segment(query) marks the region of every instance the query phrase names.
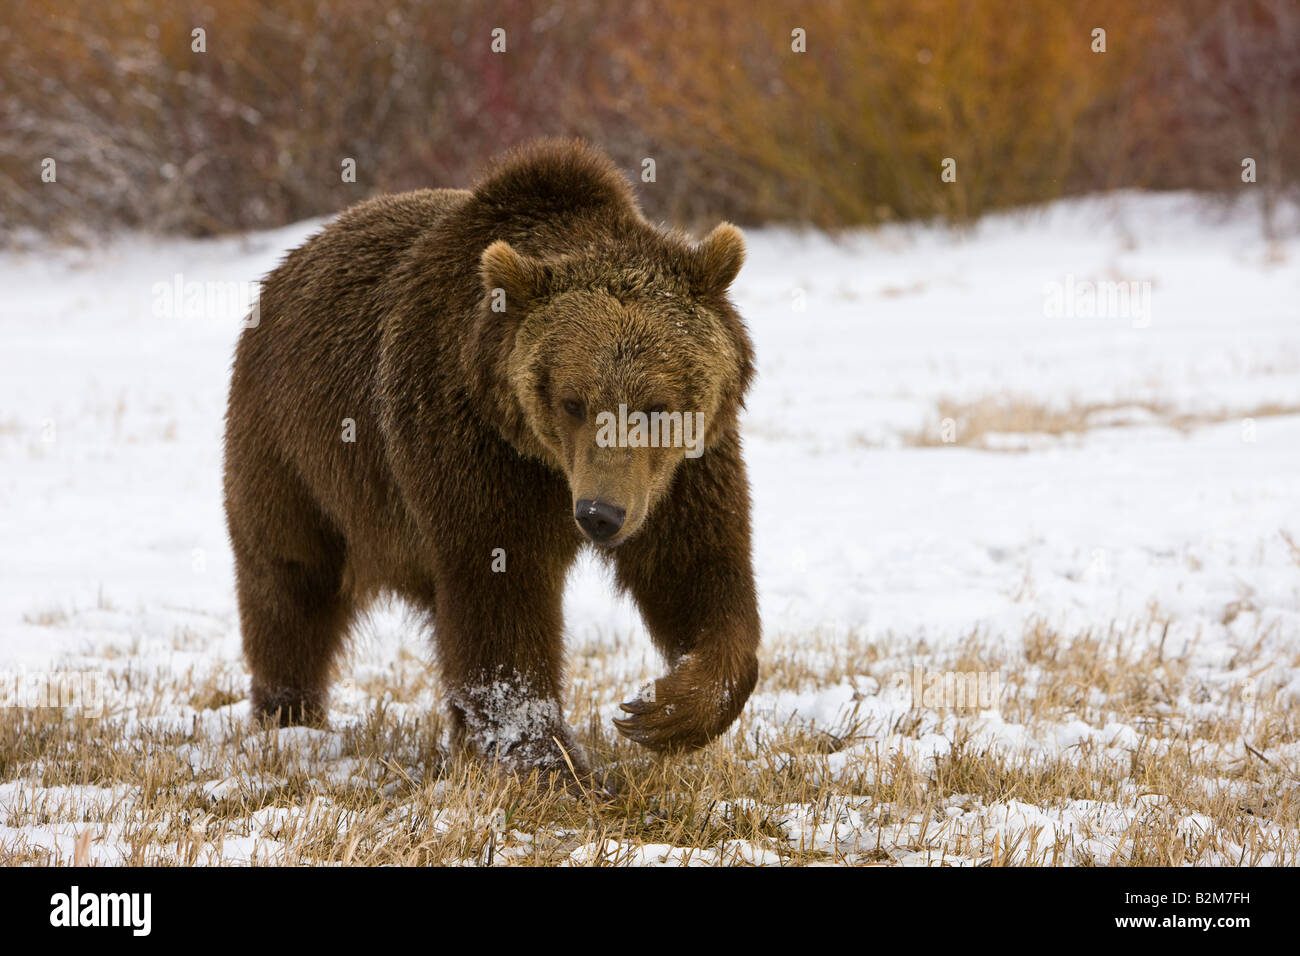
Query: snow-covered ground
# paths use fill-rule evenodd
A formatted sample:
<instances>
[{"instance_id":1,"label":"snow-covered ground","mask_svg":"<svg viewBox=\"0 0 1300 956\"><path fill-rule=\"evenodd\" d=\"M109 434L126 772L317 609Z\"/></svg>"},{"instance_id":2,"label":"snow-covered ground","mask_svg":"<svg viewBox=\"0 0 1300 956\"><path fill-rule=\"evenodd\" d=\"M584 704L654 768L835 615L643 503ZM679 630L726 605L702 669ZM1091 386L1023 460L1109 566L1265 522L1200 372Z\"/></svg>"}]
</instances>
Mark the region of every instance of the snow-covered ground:
<instances>
[{"instance_id":1,"label":"snow-covered ground","mask_svg":"<svg viewBox=\"0 0 1300 956\"><path fill-rule=\"evenodd\" d=\"M1208 217L1188 195L1120 195L987 219L969 232L902 226L837 238L756 230L734 296L751 328L761 369L745 417L764 630L776 646L797 648L805 636L924 644L937 654L976 633L993 644L1019 642L1034 619L1067 634L1159 619L1152 632L1197 682L1227 696L1243 683L1300 701L1300 560L1282 533L1300 543L1300 240L1265 243L1252 216ZM220 504L220 440L230 361L249 288L318 222L245 237L205 241L120 238L103 249L22 252L0 258L0 629L0 671L13 675L55 667L215 671L242 683L231 561ZM633 606L612 594L605 573L588 561L574 570L565 603L573 647L619 647L626 695L655 660ZM1111 420L1065 436L995 436L1006 452L962 443L960 414L944 442L941 409L971 407L992 399L1057 410L1104 405ZM866 694L882 721L910 705L904 695L857 681L850 675L803 691L758 689L749 710L757 722L795 715L831 728ZM391 608L373 617L349 660L336 702L339 722L366 708L363 678L401 656L427 657L424 638ZM22 842L64 847L80 809L41 827L17 821L18 806L32 806L34 782L0 779L0 854ZM992 708L984 716L985 737L1058 752L1092 733L1119 749L1133 727L1018 729ZM1134 311L1093 316L1071 295L1095 281L1134 282ZM167 304L165 291L180 277L230 300ZM1046 811L1010 802L981 812L1005 828ZM683 850L629 850L632 860L679 859ZM938 717L924 746L951 747ZM1281 744L1269 759L1294 762L1300 751ZM1247 644L1257 653L1249 673L1236 660ZM716 847L698 858L730 860L735 854ZM577 863L604 852L595 844L574 855ZM97 859L119 859L109 839Z\"/></svg>"}]
</instances>

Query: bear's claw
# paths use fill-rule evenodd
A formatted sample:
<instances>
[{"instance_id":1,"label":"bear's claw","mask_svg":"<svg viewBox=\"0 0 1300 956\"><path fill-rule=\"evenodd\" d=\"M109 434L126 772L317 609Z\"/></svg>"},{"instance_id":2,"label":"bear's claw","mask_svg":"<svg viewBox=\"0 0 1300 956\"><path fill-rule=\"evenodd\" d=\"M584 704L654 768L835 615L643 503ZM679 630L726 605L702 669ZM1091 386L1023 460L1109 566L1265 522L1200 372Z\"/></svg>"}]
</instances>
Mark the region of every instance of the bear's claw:
<instances>
[{"instance_id":1,"label":"bear's claw","mask_svg":"<svg viewBox=\"0 0 1300 956\"><path fill-rule=\"evenodd\" d=\"M634 742L657 751L673 751L694 749L702 746L725 727L715 720L703 722L692 716L676 716L671 705L646 704L642 712L620 719L615 719L614 724L622 735Z\"/></svg>"},{"instance_id":2,"label":"bear's claw","mask_svg":"<svg viewBox=\"0 0 1300 956\"><path fill-rule=\"evenodd\" d=\"M721 733L733 722L753 686L756 675L756 661L751 677L747 672L741 680L727 680L706 660L687 655L671 673L653 683L653 691L619 705L627 717L614 719L614 723L619 732L629 740L657 751L676 751L694 749L702 746Z\"/></svg>"}]
</instances>

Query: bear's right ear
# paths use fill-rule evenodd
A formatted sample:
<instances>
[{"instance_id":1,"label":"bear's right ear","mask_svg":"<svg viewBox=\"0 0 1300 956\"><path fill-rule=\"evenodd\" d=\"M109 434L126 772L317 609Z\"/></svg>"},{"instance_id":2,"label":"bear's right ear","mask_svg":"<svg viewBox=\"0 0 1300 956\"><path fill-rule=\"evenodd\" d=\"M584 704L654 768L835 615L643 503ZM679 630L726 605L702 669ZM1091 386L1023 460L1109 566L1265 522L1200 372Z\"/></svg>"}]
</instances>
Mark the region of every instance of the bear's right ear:
<instances>
[{"instance_id":1,"label":"bear's right ear","mask_svg":"<svg viewBox=\"0 0 1300 956\"><path fill-rule=\"evenodd\" d=\"M746 251L744 238L739 229L730 223L723 222L713 229L708 236L692 249L694 281L697 289L705 293L721 294L726 292L731 283L736 277L745 259Z\"/></svg>"},{"instance_id":2,"label":"bear's right ear","mask_svg":"<svg viewBox=\"0 0 1300 956\"><path fill-rule=\"evenodd\" d=\"M542 263L522 255L504 240L496 240L485 249L480 258L480 273L483 284L492 302L492 309L519 316L526 312L534 302L545 296L549 288L549 270ZM497 305L503 295L504 301Z\"/></svg>"}]
</instances>

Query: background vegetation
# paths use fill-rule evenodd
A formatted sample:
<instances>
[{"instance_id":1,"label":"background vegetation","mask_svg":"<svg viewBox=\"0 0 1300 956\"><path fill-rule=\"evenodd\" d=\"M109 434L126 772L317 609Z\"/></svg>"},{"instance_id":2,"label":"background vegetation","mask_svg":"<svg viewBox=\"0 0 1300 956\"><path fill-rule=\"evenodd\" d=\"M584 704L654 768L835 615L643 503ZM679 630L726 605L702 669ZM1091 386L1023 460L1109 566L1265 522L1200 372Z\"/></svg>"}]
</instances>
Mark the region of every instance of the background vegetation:
<instances>
[{"instance_id":1,"label":"background vegetation","mask_svg":"<svg viewBox=\"0 0 1300 956\"><path fill-rule=\"evenodd\" d=\"M17 0L0 9L0 224L75 237L121 226L192 235L271 226L333 212L374 192L468 183L489 155L537 135L583 135L603 145L635 176L646 156L655 159L657 180L642 191L650 215L691 225L723 215L743 223L792 222L838 227L933 215L961 221L988 210L1120 186L1240 193L1243 157L1257 160L1257 193L1270 228L1276 202L1300 181L1300 5L1290 0L1094 0L834 0L813 4L664 0L606 4L593 0L382 0L117 0ZM948 156L957 162L957 182L940 182L940 163ZM357 162L357 182L343 183L340 164L348 156ZM41 161L57 161L58 182L41 183ZM506 53L491 51L492 30L506 30ZM206 30L206 53L193 52L191 30ZM806 53L791 50L794 28L806 31ZM1097 27L1106 29L1106 53L1091 51Z\"/></svg>"}]
</instances>

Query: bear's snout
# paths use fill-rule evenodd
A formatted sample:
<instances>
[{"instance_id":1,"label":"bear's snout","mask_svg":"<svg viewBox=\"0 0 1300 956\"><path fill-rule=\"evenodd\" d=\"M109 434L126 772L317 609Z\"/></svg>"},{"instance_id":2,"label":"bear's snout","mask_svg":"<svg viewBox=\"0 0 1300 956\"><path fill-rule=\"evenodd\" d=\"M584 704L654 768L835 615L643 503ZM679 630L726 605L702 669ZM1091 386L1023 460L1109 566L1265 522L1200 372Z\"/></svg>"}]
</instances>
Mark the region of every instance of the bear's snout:
<instances>
[{"instance_id":1,"label":"bear's snout","mask_svg":"<svg viewBox=\"0 0 1300 956\"><path fill-rule=\"evenodd\" d=\"M622 528L626 513L625 509L606 502L590 499L581 499L576 502L575 519L584 532L596 543L604 543L613 538Z\"/></svg>"}]
</instances>

